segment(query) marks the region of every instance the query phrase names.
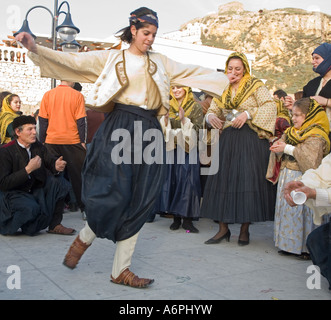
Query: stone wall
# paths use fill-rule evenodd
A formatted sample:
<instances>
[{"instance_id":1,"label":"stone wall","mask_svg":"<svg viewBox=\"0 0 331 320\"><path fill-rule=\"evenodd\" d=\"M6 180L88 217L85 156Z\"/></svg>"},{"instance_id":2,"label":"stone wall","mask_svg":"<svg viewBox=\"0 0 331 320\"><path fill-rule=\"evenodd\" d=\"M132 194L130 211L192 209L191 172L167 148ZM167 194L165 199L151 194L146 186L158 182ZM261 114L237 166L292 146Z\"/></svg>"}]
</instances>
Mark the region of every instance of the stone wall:
<instances>
[{"instance_id":1,"label":"stone wall","mask_svg":"<svg viewBox=\"0 0 331 320\"><path fill-rule=\"evenodd\" d=\"M51 89L51 79L47 78L41 78L39 67L36 67L27 56L27 51L24 49L20 49L8 47L0 47L0 91L9 91L19 95L22 101L22 112L27 115L33 113L38 109L44 93ZM82 84L83 88L82 94L85 95L91 87L91 84Z\"/></svg>"}]
</instances>

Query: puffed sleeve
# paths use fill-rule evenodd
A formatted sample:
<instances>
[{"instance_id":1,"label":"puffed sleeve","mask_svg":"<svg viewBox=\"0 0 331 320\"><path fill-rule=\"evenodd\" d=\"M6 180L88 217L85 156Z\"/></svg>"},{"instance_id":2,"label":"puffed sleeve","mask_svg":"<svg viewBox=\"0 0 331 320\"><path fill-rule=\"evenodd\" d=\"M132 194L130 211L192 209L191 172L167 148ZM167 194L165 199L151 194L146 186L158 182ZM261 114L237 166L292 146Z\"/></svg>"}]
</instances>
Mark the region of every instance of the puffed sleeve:
<instances>
[{"instance_id":1,"label":"puffed sleeve","mask_svg":"<svg viewBox=\"0 0 331 320\"><path fill-rule=\"evenodd\" d=\"M40 67L41 76L46 77L74 82L91 83L95 82L101 73L106 63L111 51L106 50L102 51L95 51L80 53L68 53L57 51L41 46L37 46L37 54L30 52L29 51L28 56L36 65Z\"/></svg>"},{"instance_id":2,"label":"puffed sleeve","mask_svg":"<svg viewBox=\"0 0 331 320\"><path fill-rule=\"evenodd\" d=\"M178 85L186 86L199 89L205 92L214 97L220 97L223 91L229 82L227 77L224 73L214 70L195 65L183 64L170 59L163 55L161 55L164 64L167 72L169 74L171 86Z\"/></svg>"},{"instance_id":3,"label":"puffed sleeve","mask_svg":"<svg viewBox=\"0 0 331 320\"><path fill-rule=\"evenodd\" d=\"M223 120L224 120L224 117L223 113L222 108L220 108L215 100L216 99L213 99L208 110L206 114L206 116L207 118L209 114L214 114L219 118Z\"/></svg>"}]
</instances>

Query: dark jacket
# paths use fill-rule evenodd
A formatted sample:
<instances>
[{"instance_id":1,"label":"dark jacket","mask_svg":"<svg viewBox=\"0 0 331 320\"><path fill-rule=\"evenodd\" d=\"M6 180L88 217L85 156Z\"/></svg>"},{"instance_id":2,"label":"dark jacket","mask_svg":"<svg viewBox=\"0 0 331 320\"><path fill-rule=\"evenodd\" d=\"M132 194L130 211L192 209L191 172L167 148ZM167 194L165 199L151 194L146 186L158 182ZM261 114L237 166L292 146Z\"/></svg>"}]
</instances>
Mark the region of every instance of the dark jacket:
<instances>
[{"instance_id":1,"label":"dark jacket","mask_svg":"<svg viewBox=\"0 0 331 320\"><path fill-rule=\"evenodd\" d=\"M303 89L303 95L304 99L306 97L315 96L316 94L316 92L320 84L322 77L320 76L316 78L315 78L307 83L307 84ZM325 98L331 98L331 81L328 81L326 85L324 87L319 94L319 96L321 96Z\"/></svg>"},{"instance_id":2,"label":"dark jacket","mask_svg":"<svg viewBox=\"0 0 331 320\"><path fill-rule=\"evenodd\" d=\"M38 155L42 160L41 167L28 175L25 168L29 162L29 156L27 150L19 146L16 140L14 140L0 148L0 191L4 192L16 190L20 190L26 192L31 192L32 189L44 187L49 170L54 174L56 174L55 163L57 158L51 155L43 145L38 141L32 144L30 149L31 153L31 159Z\"/></svg>"}]
</instances>

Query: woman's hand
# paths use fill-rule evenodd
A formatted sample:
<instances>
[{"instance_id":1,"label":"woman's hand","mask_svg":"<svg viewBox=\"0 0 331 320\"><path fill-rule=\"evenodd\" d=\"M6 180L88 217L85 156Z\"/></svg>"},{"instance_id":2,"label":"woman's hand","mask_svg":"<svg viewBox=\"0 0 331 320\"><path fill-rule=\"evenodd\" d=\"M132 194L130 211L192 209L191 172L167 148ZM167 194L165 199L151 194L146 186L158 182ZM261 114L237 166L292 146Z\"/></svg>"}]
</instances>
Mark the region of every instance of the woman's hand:
<instances>
[{"instance_id":1,"label":"woman's hand","mask_svg":"<svg viewBox=\"0 0 331 320\"><path fill-rule=\"evenodd\" d=\"M181 107L179 107L179 117L183 125L185 124L185 112L183 108Z\"/></svg>"},{"instance_id":2,"label":"woman's hand","mask_svg":"<svg viewBox=\"0 0 331 320\"><path fill-rule=\"evenodd\" d=\"M285 149L286 145L285 141L279 140L277 141L270 147L270 151L276 153L283 153Z\"/></svg>"},{"instance_id":3,"label":"woman's hand","mask_svg":"<svg viewBox=\"0 0 331 320\"><path fill-rule=\"evenodd\" d=\"M240 115L235 118L232 122L232 127L234 128L241 129L244 125L246 122L248 118L247 114L246 112L242 112Z\"/></svg>"},{"instance_id":4,"label":"woman's hand","mask_svg":"<svg viewBox=\"0 0 331 320\"><path fill-rule=\"evenodd\" d=\"M19 42L28 50L32 52L37 54L37 47L34 39L30 34L26 32L21 32L23 33L20 33L14 38Z\"/></svg>"},{"instance_id":5,"label":"woman's hand","mask_svg":"<svg viewBox=\"0 0 331 320\"><path fill-rule=\"evenodd\" d=\"M295 102L293 98L290 96L286 96L285 98L284 105L288 110L292 110L294 102Z\"/></svg>"},{"instance_id":6,"label":"woman's hand","mask_svg":"<svg viewBox=\"0 0 331 320\"><path fill-rule=\"evenodd\" d=\"M166 128L168 126L169 116L169 111L165 116L164 114L164 120Z\"/></svg>"},{"instance_id":7,"label":"woman's hand","mask_svg":"<svg viewBox=\"0 0 331 320\"><path fill-rule=\"evenodd\" d=\"M215 114L210 114L208 117L208 121L211 126L215 129L222 130L223 128L224 121L220 120Z\"/></svg>"},{"instance_id":8,"label":"woman's hand","mask_svg":"<svg viewBox=\"0 0 331 320\"><path fill-rule=\"evenodd\" d=\"M311 96L310 98L315 100L319 105L323 106L327 106L328 99L321 96Z\"/></svg>"}]
</instances>

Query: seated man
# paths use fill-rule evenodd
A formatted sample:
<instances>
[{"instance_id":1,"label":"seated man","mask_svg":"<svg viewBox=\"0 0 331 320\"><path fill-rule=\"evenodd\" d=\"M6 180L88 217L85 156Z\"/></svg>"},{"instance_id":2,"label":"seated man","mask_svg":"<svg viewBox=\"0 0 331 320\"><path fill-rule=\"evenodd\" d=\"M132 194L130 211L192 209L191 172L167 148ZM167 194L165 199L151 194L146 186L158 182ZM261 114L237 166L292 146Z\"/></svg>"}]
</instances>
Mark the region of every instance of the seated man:
<instances>
[{"instance_id":1,"label":"seated man","mask_svg":"<svg viewBox=\"0 0 331 320\"><path fill-rule=\"evenodd\" d=\"M16 135L16 139L0 148L0 234L7 235L11 235L16 233L20 228L23 233L31 236L44 229L49 227L48 232L51 233L67 235L73 235L75 230L61 225L63 215L64 199L69 190L67 181L58 174L65 169L66 163L61 157L57 159L50 155L47 150L36 138L36 120L31 116L21 116L14 119L13 126Z\"/></svg>"},{"instance_id":2,"label":"seated man","mask_svg":"<svg viewBox=\"0 0 331 320\"><path fill-rule=\"evenodd\" d=\"M291 194L292 190L304 192L308 199L305 204L314 210L314 223L318 225L322 224L322 216L331 212L331 154L328 154L323 160L320 166L316 170L312 169L306 171L302 177L301 181L293 181L288 183L285 188L284 193L285 198L289 205L295 206ZM313 263L319 267L322 275L327 278L330 286L329 288L331 291L331 221L330 221L311 232L307 239L307 247L310 253Z\"/></svg>"}]
</instances>

